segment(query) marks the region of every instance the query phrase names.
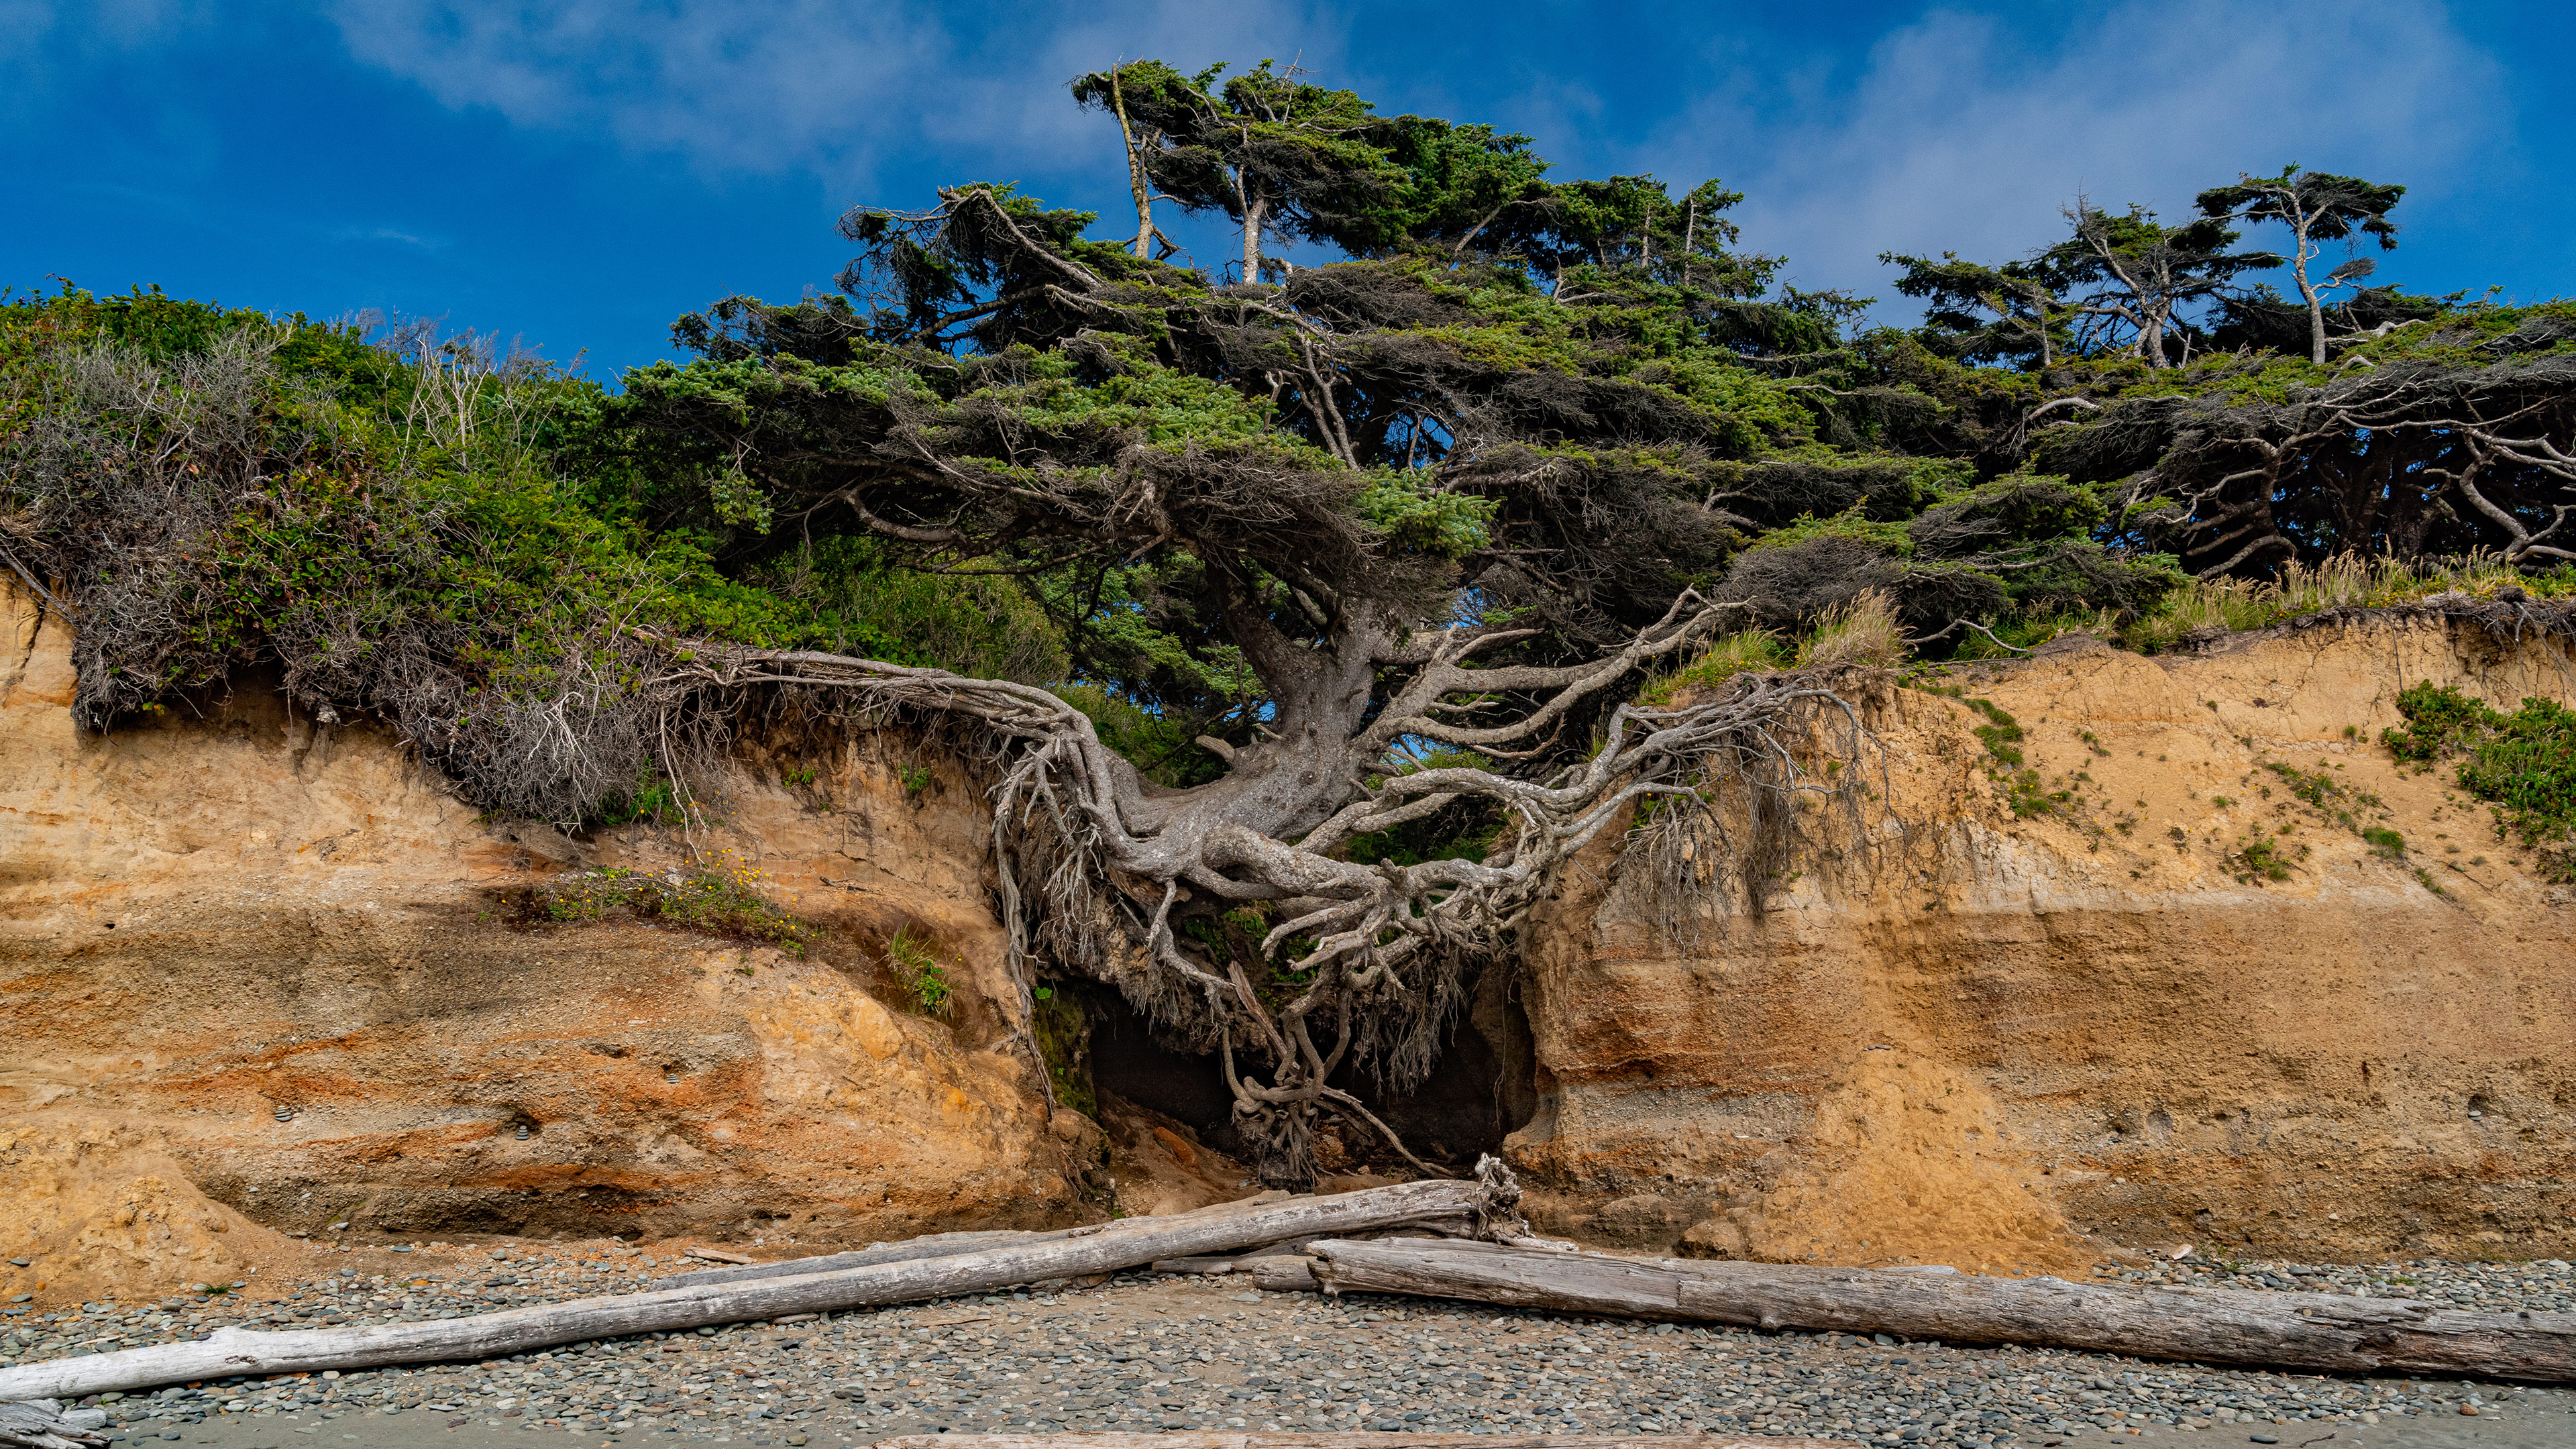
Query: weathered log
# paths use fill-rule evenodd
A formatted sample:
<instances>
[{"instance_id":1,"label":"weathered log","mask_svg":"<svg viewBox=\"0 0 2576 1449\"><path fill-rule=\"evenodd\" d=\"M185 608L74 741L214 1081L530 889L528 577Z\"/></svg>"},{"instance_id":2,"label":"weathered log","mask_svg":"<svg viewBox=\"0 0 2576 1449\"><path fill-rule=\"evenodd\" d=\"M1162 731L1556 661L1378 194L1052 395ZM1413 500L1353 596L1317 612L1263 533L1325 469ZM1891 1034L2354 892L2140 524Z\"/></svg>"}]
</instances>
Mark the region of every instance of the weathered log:
<instances>
[{"instance_id":1,"label":"weathered log","mask_svg":"<svg viewBox=\"0 0 2576 1449\"><path fill-rule=\"evenodd\" d=\"M953 1255L958 1253L1064 1240L1086 1230L1078 1227L1052 1230L949 1232L875 1244L861 1250L739 1266L695 1271L658 1278L647 1284L648 1291L706 1284L750 1281ZM1277 1189L1248 1198L1208 1206L1179 1214L1158 1215L1157 1222L1170 1223L1181 1219L1228 1216L1289 1199L1291 1195Z\"/></svg>"},{"instance_id":2,"label":"weathered log","mask_svg":"<svg viewBox=\"0 0 2576 1449\"><path fill-rule=\"evenodd\" d=\"M2032 1344L2150 1358L2376 1373L2397 1372L2561 1382L2576 1381L2576 1313L2477 1313L2422 1301L2323 1294L2075 1283L2055 1278L1985 1278L1945 1268L1864 1269L1620 1257L1429 1240L1311 1243L1325 1292L1392 1292L1576 1312L1969 1342Z\"/></svg>"},{"instance_id":3,"label":"weathered log","mask_svg":"<svg viewBox=\"0 0 2576 1449\"><path fill-rule=\"evenodd\" d=\"M1257 1290L1273 1292L1320 1292L1322 1285L1314 1274L1315 1259L1302 1255L1278 1255L1242 1258L1243 1268Z\"/></svg>"},{"instance_id":4,"label":"weathered log","mask_svg":"<svg viewBox=\"0 0 2576 1449\"><path fill-rule=\"evenodd\" d=\"M876 1441L870 1449L1861 1449L1851 1439L1769 1439L1761 1434L1406 1434L1213 1434L1209 1431L1182 1431L1178 1434L904 1434Z\"/></svg>"},{"instance_id":5,"label":"weathered log","mask_svg":"<svg viewBox=\"0 0 2576 1449\"><path fill-rule=\"evenodd\" d=\"M92 1428L66 1423L61 1406L52 1399L40 1399L29 1402L0 1402L0 1445L16 1449L104 1449L110 1440Z\"/></svg>"},{"instance_id":6,"label":"weathered log","mask_svg":"<svg viewBox=\"0 0 2576 1449\"><path fill-rule=\"evenodd\" d=\"M1335 1195L1297 1198L1232 1215L1131 1218L1077 1229L1061 1240L749 1282L710 1284L533 1306L466 1318L297 1332L218 1330L204 1339L0 1368L0 1400L86 1394L221 1377L494 1356L591 1338L659 1331L949 1296L1053 1278L1137 1267L1158 1258L1237 1249L1300 1235L1367 1230L1479 1210L1499 1201L1495 1185L1434 1179Z\"/></svg>"},{"instance_id":7,"label":"weathered log","mask_svg":"<svg viewBox=\"0 0 2576 1449\"><path fill-rule=\"evenodd\" d=\"M1854 1441L1805 1437L1736 1436L1707 1434L1685 1436L1468 1434L1352 1431L1328 1433L1182 1431L1178 1432L1011 1435L904 1435L877 1441L871 1449L1859 1449Z\"/></svg>"}]
</instances>

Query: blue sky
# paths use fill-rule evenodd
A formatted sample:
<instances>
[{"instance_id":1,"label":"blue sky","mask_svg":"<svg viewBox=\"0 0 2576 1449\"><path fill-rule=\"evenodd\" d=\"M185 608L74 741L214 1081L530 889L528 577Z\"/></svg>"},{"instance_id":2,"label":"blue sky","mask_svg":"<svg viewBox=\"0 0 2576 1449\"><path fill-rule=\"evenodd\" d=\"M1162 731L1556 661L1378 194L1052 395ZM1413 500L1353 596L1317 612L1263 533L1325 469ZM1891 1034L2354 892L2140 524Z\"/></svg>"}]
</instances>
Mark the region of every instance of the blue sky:
<instances>
[{"instance_id":1,"label":"blue sky","mask_svg":"<svg viewBox=\"0 0 2576 1449\"><path fill-rule=\"evenodd\" d=\"M2498 286L2526 301L2576 289L2576 87L2561 85L2576 7L2224 0L1999 5L1414 3L882 3L878 0L343 0L307 5L190 0L0 0L0 116L12 185L0 218L0 283L42 288L58 275L98 292L157 282L172 293L326 317L375 308L519 335L559 360L583 353L599 375L669 354L669 320L731 291L785 298L827 282L847 255L830 224L851 203L919 204L942 181L1009 178L1056 202L1114 209L1119 183L1113 128L1069 104L1067 76L1127 56L1189 65L1277 56L1401 109L1527 130L1564 176L1648 170L1684 186L1714 174L1743 192L1744 245L1786 255L1796 282L1889 295L1880 250L1944 250L2001 260L2051 238L2058 208L2081 189L2102 205L2142 201L2179 215L2199 188L2290 161L2409 184L2403 243L2380 274L2422 292Z\"/></svg>"}]
</instances>

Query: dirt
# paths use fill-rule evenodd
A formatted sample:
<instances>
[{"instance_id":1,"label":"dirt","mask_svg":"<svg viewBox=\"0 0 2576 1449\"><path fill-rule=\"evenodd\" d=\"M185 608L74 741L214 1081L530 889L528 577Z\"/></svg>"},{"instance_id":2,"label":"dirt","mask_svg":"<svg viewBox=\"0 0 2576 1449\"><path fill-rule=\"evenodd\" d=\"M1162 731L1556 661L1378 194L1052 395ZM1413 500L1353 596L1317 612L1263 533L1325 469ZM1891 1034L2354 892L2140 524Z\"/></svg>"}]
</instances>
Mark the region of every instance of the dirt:
<instances>
[{"instance_id":1,"label":"dirt","mask_svg":"<svg viewBox=\"0 0 2576 1449\"><path fill-rule=\"evenodd\" d=\"M2210 653L2151 659L2072 639L2025 661L1963 669L1920 683L1990 702L2016 719L2047 813L2017 818L1968 698L1884 686L1872 692L1866 851L1810 814L1798 852L1752 910L1742 884L1710 871L1673 907L1602 845L1533 924L1524 993L1536 1042L1540 1106L1506 1153L1537 1184L1539 1220L1558 1231L1614 1245L1791 1261L1948 1263L1970 1271L2049 1271L2108 1255L2218 1249L2348 1261L2397 1256L2567 1256L2576 1249L2576 1071L2561 1049L2576 1024L2576 889L2542 881L2444 772L2402 771L2376 741L2408 684L2451 684L2510 709L2527 695L2576 700L2576 666L2563 641L2500 642L2465 626L2370 622L2235 638ZM2327 780L2343 823L2299 800L2275 764ZM2244 850L2271 841L2287 878L2251 871ZM2394 857L2361 838L2363 827L2402 834Z\"/></svg>"},{"instance_id":2,"label":"dirt","mask_svg":"<svg viewBox=\"0 0 2576 1449\"><path fill-rule=\"evenodd\" d=\"M12 593L0 597L0 1022L0 1254L43 1263L47 1297L175 1287L278 1260L298 1243L492 1234L800 1235L812 1241L864 1241L942 1227L1047 1225L1106 1215L1084 1179L1099 1155L1097 1127L1055 1121L1008 1019L1017 1010L982 873L981 788L901 735L752 738L695 843L824 935L805 953L625 918L529 925L511 907L513 895L587 867L677 871L687 845L677 830L632 826L583 839L485 820L373 727L319 725L251 685L101 736L73 728L67 634ZM949 1009L934 1017L884 979L880 944L898 928L930 944L949 973Z\"/></svg>"}]
</instances>

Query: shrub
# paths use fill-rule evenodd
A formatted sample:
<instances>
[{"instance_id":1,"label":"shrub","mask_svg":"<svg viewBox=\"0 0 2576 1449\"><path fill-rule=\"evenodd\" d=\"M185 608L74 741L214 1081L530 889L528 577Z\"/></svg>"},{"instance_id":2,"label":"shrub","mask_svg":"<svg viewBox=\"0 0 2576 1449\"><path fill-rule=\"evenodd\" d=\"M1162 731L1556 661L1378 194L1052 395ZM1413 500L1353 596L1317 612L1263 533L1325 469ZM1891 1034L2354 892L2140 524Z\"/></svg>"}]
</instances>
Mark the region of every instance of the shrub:
<instances>
[{"instance_id":1,"label":"shrub","mask_svg":"<svg viewBox=\"0 0 2576 1449\"><path fill-rule=\"evenodd\" d=\"M2428 762L2448 757L2459 757L2458 780L2464 788L2493 806L2498 838L2516 838L2537 854L2543 875L2560 883L2576 883L2576 711L2549 699L2527 698L2508 716L2452 688L2418 684L2400 694L2398 705L2406 726L2383 732L2382 741L2398 759Z\"/></svg>"}]
</instances>

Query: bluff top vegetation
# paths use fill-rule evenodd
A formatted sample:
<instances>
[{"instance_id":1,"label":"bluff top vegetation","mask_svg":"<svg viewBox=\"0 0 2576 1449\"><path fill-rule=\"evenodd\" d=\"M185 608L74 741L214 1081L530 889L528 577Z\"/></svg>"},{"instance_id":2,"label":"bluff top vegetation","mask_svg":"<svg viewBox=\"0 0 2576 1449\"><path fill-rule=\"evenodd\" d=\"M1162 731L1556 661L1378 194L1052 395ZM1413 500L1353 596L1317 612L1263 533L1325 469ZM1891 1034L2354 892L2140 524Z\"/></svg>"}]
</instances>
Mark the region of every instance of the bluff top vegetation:
<instances>
[{"instance_id":1,"label":"bluff top vegetation","mask_svg":"<svg viewBox=\"0 0 2576 1449\"><path fill-rule=\"evenodd\" d=\"M259 664L318 718L381 718L481 806L580 826L695 813L728 731L759 711L820 719L949 718L990 761L1003 909L1023 998L1056 974L1114 984L1180 1045L1220 1055L1244 1150L1273 1183L1306 1182L1321 1113L1384 1132L1361 1098L1421 1080L1477 966L1510 952L1521 913L1567 857L1606 830L1640 830L1630 859L1651 863L1684 837L1724 852L1756 910L1793 832L1855 819L1864 744L1847 671L2016 650L2070 627L2156 649L2294 597L2265 581L2368 555L2366 603L2462 593L2564 630L2576 535L2576 304L2511 307L2367 286L2370 258L2329 249L2395 246L2400 187L2291 168L2212 187L2182 224L2076 200L2061 235L2014 261L1889 256L1925 326L1860 328L1861 300L1779 286L1781 259L1742 253L1720 183L1554 179L1525 136L1377 108L1268 64L1232 76L1141 62L1075 79L1131 183L1115 223L986 182L843 218L855 255L834 292L783 305L732 295L674 325L693 361L631 371L614 393L466 335L270 318L149 295L24 297L0 316L7 564L78 624L79 718L101 730ZM1240 254L1196 266L1163 225L1189 212L1232 220ZM2296 298L2248 280L2286 265Z\"/></svg>"}]
</instances>

